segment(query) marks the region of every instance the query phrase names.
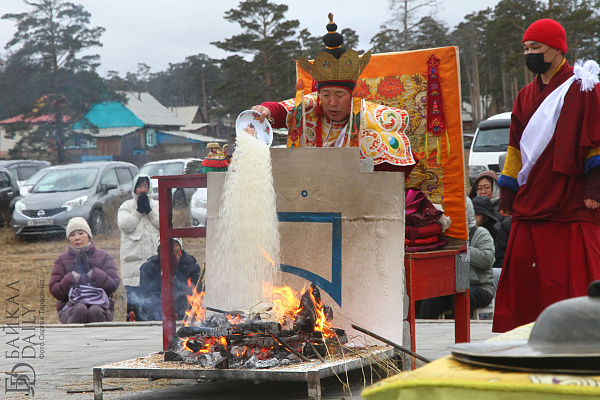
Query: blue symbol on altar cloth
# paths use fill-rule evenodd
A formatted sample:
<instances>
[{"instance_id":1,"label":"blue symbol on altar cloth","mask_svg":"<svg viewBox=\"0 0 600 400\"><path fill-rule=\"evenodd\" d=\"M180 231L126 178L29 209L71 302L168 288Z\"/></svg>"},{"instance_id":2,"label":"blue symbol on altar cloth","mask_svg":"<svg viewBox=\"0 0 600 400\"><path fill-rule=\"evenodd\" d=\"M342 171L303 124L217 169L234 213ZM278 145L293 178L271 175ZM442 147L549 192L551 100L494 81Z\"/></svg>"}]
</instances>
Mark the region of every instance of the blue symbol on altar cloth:
<instances>
[{"instance_id":1,"label":"blue symbol on altar cloth","mask_svg":"<svg viewBox=\"0 0 600 400\"><path fill-rule=\"evenodd\" d=\"M342 217L341 213L327 212L278 212L278 218L280 222L306 222L331 224L332 228L331 257L331 281L328 280L310 271L289 265L281 264L281 271L295 275L314 283L321 289L328 293L341 308L342 304Z\"/></svg>"}]
</instances>

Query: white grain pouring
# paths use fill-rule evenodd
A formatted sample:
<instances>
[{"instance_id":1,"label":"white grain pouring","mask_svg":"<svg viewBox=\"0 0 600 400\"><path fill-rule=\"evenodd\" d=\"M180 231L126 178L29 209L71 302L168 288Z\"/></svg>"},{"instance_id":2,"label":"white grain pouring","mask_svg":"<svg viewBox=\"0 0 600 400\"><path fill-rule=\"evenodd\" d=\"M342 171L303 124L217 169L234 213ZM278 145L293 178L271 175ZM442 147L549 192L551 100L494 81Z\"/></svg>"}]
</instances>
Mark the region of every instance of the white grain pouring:
<instances>
[{"instance_id":1,"label":"white grain pouring","mask_svg":"<svg viewBox=\"0 0 600 400\"><path fill-rule=\"evenodd\" d=\"M243 132L236 137L236 149L228 171L222 195L217 230L218 245L213 249L216 265L211 267L210 278L207 284L206 304L215 307L226 310L241 310L250 308L263 300L262 282L273 282L277 274L277 268L265 257L265 253L279 266L280 241L276 208L276 197L274 191L269 146Z\"/></svg>"}]
</instances>

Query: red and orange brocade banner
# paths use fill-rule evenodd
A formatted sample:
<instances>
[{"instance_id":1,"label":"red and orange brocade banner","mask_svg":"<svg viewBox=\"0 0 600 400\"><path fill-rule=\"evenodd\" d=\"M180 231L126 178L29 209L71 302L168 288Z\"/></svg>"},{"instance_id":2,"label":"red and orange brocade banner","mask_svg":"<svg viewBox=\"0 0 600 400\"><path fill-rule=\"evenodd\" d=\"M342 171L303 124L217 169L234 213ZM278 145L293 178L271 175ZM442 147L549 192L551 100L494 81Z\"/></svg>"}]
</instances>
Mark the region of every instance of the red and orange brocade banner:
<instances>
[{"instance_id":1,"label":"red and orange brocade banner","mask_svg":"<svg viewBox=\"0 0 600 400\"><path fill-rule=\"evenodd\" d=\"M423 191L433 203L443 204L445 214L451 218L452 224L444 234L451 237L464 240L468 239L465 205L465 180L462 133L460 79L458 49L453 46L449 47L392 53L373 54L369 63L361 75L353 94L373 102L406 110L409 114L409 126L406 131L411 143L412 148L419 161L406 183L406 188L415 188ZM312 77L299 67L297 73L299 78L303 80L305 89L312 87ZM429 83L435 83L433 89L439 88L436 104L429 102L430 92ZM437 73L435 79L429 80L429 72L434 72L433 67ZM428 129L429 122L441 129ZM426 140L429 132L436 140ZM433 114L434 109L441 112Z\"/></svg>"}]
</instances>

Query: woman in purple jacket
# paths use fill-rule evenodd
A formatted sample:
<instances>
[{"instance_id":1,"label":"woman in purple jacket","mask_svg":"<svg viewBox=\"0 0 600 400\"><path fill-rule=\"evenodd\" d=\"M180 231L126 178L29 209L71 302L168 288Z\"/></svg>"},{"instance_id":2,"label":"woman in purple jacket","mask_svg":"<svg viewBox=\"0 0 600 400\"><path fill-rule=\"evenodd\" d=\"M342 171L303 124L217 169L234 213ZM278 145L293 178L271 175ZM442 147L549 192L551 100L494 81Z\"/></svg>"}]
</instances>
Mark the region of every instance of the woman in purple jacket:
<instances>
[{"instance_id":1,"label":"woman in purple jacket","mask_svg":"<svg viewBox=\"0 0 600 400\"><path fill-rule=\"evenodd\" d=\"M115 262L112 256L104 250L96 248L92 240L91 230L85 219L80 217L75 217L70 220L67 226L66 235L69 242L68 250L57 257L52 269L49 284L50 293L57 299L57 309L59 321L63 323L82 323L112 321L114 317L114 304L112 298L108 299L116 290L120 283L120 279Z\"/></svg>"}]
</instances>

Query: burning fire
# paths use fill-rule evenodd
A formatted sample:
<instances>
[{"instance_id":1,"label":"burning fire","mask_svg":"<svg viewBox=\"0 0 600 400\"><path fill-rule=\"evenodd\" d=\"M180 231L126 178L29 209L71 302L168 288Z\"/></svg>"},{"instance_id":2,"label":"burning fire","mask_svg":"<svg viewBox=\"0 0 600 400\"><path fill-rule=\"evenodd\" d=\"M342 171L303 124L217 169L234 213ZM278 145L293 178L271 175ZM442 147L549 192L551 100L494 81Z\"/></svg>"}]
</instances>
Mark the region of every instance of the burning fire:
<instances>
[{"instance_id":1,"label":"burning fire","mask_svg":"<svg viewBox=\"0 0 600 400\"><path fill-rule=\"evenodd\" d=\"M325 315L324 306L322 299L320 298L317 300L313 292L313 287L309 285L308 289L310 293L310 297L309 297L313 304L316 315L315 330L325 333L324 328L331 328L331 326L328 322Z\"/></svg>"},{"instance_id":2,"label":"burning fire","mask_svg":"<svg viewBox=\"0 0 600 400\"><path fill-rule=\"evenodd\" d=\"M226 348L227 348L227 342L225 337L218 338L207 338L203 344L200 341L189 338L185 339L182 344L184 348L192 352L197 353L208 353L212 351L213 346L219 344Z\"/></svg>"},{"instance_id":3,"label":"burning fire","mask_svg":"<svg viewBox=\"0 0 600 400\"><path fill-rule=\"evenodd\" d=\"M273 320L280 323L282 327L293 330L299 319L304 323L314 321L314 327L308 331L321 331L324 337L332 337L336 335L331 324L327 319L325 308L319 293L315 293L312 285L305 285L301 294L288 286L276 287L270 283L264 282L262 286L264 296L273 304L272 310ZM185 326L194 326L206 319L206 308L203 303L205 292L199 292L193 287L193 294L187 296L190 307L183 322ZM187 350L194 353L206 353L211 352L213 347L217 346L227 350L228 346L226 337L213 337L202 340L188 338L183 343L183 347ZM242 315L236 313L235 315L230 314L226 316L231 325L243 324L244 320ZM260 354L254 354L260 359L270 357L271 348L263 348ZM242 354L249 350L245 347L237 346L229 350L234 354ZM310 316L301 318L298 313L304 313ZM305 329L310 327L303 325ZM306 308L310 309L307 314ZM310 305L306 304L309 300Z\"/></svg>"},{"instance_id":4,"label":"burning fire","mask_svg":"<svg viewBox=\"0 0 600 400\"><path fill-rule=\"evenodd\" d=\"M185 312L186 316L183 322L185 326L189 326L193 325L195 321L204 321L206 313L203 303L203 298L206 292L197 292L196 287L191 285L191 279L188 279L188 286L192 287L193 291L192 295L187 295L187 299L190 305L190 309Z\"/></svg>"},{"instance_id":5,"label":"burning fire","mask_svg":"<svg viewBox=\"0 0 600 400\"><path fill-rule=\"evenodd\" d=\"M289 318L293 321L300 308L300 300L298 297L298 292L288 286L278 287L273 286L273 284L268 282L263 282L262 288L264 297L270 300L273 304L273 313L278 322L284 324L285 319Z\"/></svg>"},{"instance_id":6,"label":"burning fire","mask_svg":"<svg viewBox=\"0 0 600 400\"><path fill-rule=\"evenodd\" d=\"M270 283L263 282L263 295L273 303L273 313L276 320L285 326L291 322L295 321L298 314L304 307L301 300L303 296L289 286L275 287ZM323 332L325 337L336 334L331 330L332 326L326 317L324 304L320 296L315 296L312 285L305 284L302 290L303 294L308 291L308 297L316 314L314 330Z\"/></svg>"}]
</instances>

